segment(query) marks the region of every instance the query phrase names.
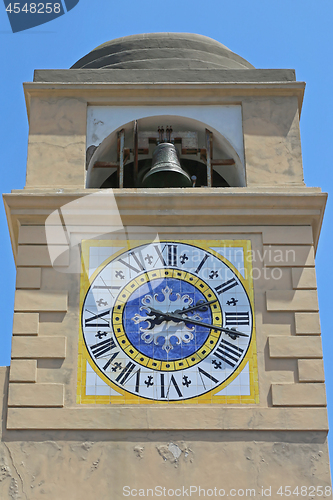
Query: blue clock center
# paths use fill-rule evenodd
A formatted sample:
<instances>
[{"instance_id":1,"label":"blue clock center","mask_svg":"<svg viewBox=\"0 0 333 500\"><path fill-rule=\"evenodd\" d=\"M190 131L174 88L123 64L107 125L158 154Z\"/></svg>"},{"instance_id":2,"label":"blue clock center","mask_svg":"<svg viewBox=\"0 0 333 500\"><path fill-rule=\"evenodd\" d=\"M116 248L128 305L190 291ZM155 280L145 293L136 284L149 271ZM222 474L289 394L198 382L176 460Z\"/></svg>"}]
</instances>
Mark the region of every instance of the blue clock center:
<instances>
[{"instance_id":1,"label":"blue clock center","mask_svg":"<svg viewBox=\"0 0 333 500\"><path fill-rule=\"evenodd\" d=\"M203 346L208 337L210 332L209 328L193 324L189 321L191 319L205 323L212 324L212 318L211 311L209 306L197 308L187 313L185 310L208 301L204 296L194 285L175 278L167 277L150 281L142 285L132 294L127 302L123 312L123 325L129 342L142 354L152 359L162 361L174 361L181 360L193 354ZM185 314L190 319L186 320Z\"/></svg>"}]
</instances>

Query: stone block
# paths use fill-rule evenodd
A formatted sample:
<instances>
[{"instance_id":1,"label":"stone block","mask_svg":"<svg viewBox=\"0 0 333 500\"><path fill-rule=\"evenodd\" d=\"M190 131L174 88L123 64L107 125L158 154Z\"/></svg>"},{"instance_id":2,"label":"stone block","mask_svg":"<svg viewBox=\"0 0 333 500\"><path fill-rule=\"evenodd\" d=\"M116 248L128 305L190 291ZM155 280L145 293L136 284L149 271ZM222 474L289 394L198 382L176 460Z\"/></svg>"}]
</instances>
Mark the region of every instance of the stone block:
<instances>
[{"instance_id":1,"label":"stone block","mask_svg":"<svg viewBox=\"0 0 333 500\"><path fill-rule=\"evenodd\" d=\"M26 311L35 312L39 311L48 312L67 312L67 293L62 291L28 290L17 290L15 296L14 311Z\"/></svg>"},{"instance_id":2,"label":"stone block","mask_svg":"<svg viewBox=\"0 0 333 500\"><path fill-rule=\"evenodd\" d=\"M9 377L10 382L36 382L37 378L37 360L12 360L10 367L10 379Z\"/></svg>"},{"instance_id":3,"label":"stone block","mask_svg":"<svg viewBox=\"0 0 333 500\"><path fill-rule=\"evenodd\" d=\"M290 244L293 245L313 245L313 239L312 226L267 226L263 228L263 229L262 237L264 246L268 244L275 245Z\"/></svg>"},{"instance_id":4,"label":"stone block","mask_svg":"<svg viewBox=\"0 0 333 500\"><path fill-rule=\"evenodd\" d=\"M18 249L17 262L17 266L32 266L51 267L52 265L50 258L49 251L49 247L45 245L19 245ZM57 266L68 266L69 262L69 254L70 253L66 252L67 247L62 245L52 245L52 251L54 255L59 255L57 262Z\"/></svg>"},{"instance_id":5,"label":"stone block","mask_svg":"<svg viewBox=\"0 0 333 500\"><path fill-rule=\"evenodd\" d=\"M317 383L312 384L310 383L302 383L298 384L272 384L272 400L273 406L326 406L326 399L325 384Z\"/></svg>"},{"instance_id":6,"label":"stone block","mask_svg":"<svg viewBox=\"0 0 333 500\"><path fill-rule=\"evenodd\" d=\"M309 266L314 267L315 264L314 259L314 251L313 246L307 245L263 245L263 259L266 267L304 267Z\"/></svg>"},{"instance_id":7,"label":"stone block","mask_svg":"<svg viewBox=\"0 0 333 500\"><path fill-rule=\"evenodd\" d=\"M318 313L312 313L295 313L295 327L296 335L320 335L321 331L320 324L320 318Z\"/></svg>"},{"instance_id":8,"label":"stone block","mask_svg":"<svg viewBox=\"0 0 333 500\"><path fill-rule=\"evenodd\" d=\"M300 142L298 104L296 97L281 96L268 98L253 98L247 97L242 99L244 145L247 168L247 186L285 186L304 186Z\"/></svg>"},{"instance_id":9,"label":"stone block","mask_svg":"<svg viewBox=\"0 0 333 500\"><path fill-rule=\"evenodd\" d=\"M23 313L15 312L13 322L13 335L37 335L39 328L39 313Z\"/></svg>"},{"instance_id":10,"label":"stone block","mask_svg":"<svg viewBox=\"0 0 333 500\"><path fill-rule=\"evenodd\" d=\"M19 245L29 244L32 245L46 245L47 241L46 242L45 226L39 226L35 225L25 226L23 225L20 227L18 241Z\"/></svg>"},{"instance_id":11,"label":"stone block","mask_svg":"<svg viewBox=\"0 0 333 500\"><path fill-rule=\"evenodd\" d=\"M85 167L86 133L83 135L75 136L39 134L30 134L29 135L26 187L28 188L39 187L48 187L53 188L56 186L71 187L75 189L84 189L85 183Z\"/></svg>"},{"instance_id":12,"label":"stone block","mask_svg":"<svg viewBox=\"0 0 333 500\"><path fill-rule=\"evenodd\" d=\"M80 186L84 189L85 177L86 125L87 121L87 103L85 99L73 98L58 98L42 96L43 98L32 96L30 103L30 123L27 166L26 187L32 187L57 186L76 187Z\"/></svg>"},{"instance_id":13,"label":"stone block","mask_svg":"<svg viewBox=\"0 0 333 500\"><path fill-rule=\"evenodd\" d=\"M313 337L305 336L301 337L291 336L271 336L268 340L270 358L322 358L322 352L321 337Z\"/></svg>"},{"instance_id":14,"label":"stone block","mask_svg":"<svg viewBox=\"0 0 333 500\"><path fill-rule=\"evenodd\" d=\"M16 284L16 289L39 289L41 285L41 268L36 268L20 267L17 269Z\"/></svg>"},{"instance_id":15,"label":"stone block","mask_svg":"<svg viewBox=\"0 0 333 500\"><path fill-rule=\"evenodd\" d=\"M34 359L43 358L58 358L62 359L66 357L66 337L35 337L13 337L12 346L12 358L30 358Z\"/></svg>"},{"instance_id":16,"label":"stone block","mask_svg":"<svg viewBox=\"0 0 333 500\"><path fill-rule=\"evenodd\" d=\"M323 360L321 359L299 359L298 362L298 368L299 382L324 382L325 380Z\"/></svg>"},{"instance_id":17,"label":"stone block","mask_svg":"<svg viewBox=\"0 0 333 500\"><path fill-rule=\"evenodd\" d=\"M8 407L63 407L64 403L64 386L61 384L10 384L9 386Z\"/></svg>"},{"instance_id":18,"label":"stone block","mask_svg":"<svg viewBox=\"0 0 333 500\"><path fill-rule=\"evenodd\" d=\"M189 408L181 405L151 407L144 405L133 408L127 407L103 407L99 406L94 408L74 408L52 409L42 408L38 409L8 408L7 429L40 429L85 430L121 430L168 431L176 430L187 431L199 430L204 431L210 430L247 431L328 431L327 412L325 408L247 408L223 407L215 408L207 407L203 408L195 407ZM302 387L310 384L297 384ZM251 433L247 436L251 441ZM295 384L288 384L292 388Z\"/></svg>"},{"instance_id":19,"label":"stone block","mask_svg":"<svg viewBox=\"0 0 333 500\"><path fill-rule=\"evenodd\" d=\"M266 293L267 311L296 311L294 312L303 311L315 312L319 310L318 299L316 290L279 290L277 291L267 291Z\"/></svg>"},{"instance_id":20,"label":"stone block","mask_svg":"<svg viewBox=\"0 0 333 500\"><path fill-rule=\"evenodd\" d=\"M292 283L294 289L315 289L317 288L315 268L292 268Z\"/></svg>"}]
</instances>

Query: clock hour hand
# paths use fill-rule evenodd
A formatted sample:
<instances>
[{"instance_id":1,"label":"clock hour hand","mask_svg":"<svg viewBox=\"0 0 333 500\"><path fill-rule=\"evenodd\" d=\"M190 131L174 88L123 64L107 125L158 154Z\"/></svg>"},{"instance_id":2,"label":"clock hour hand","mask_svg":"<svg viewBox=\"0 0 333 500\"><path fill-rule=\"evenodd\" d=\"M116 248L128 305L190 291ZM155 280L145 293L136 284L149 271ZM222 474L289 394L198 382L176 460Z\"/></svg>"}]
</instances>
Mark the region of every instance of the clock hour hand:
<instances>
[{"instance_id":1,"label":"clock hour hand","mask_svg":"<svg viewBox=\"0 0 333 500\"><path fill-rule=\"evenodd\" d=\"M164 313L149 306L148 306L150 311L155 315L155 324L159 324L163 321L168 320L172 320L176 322L180 322L184 321L183 317L179 316L178 314L177 318L174 313Z\"/></svg>"}]
</instances>

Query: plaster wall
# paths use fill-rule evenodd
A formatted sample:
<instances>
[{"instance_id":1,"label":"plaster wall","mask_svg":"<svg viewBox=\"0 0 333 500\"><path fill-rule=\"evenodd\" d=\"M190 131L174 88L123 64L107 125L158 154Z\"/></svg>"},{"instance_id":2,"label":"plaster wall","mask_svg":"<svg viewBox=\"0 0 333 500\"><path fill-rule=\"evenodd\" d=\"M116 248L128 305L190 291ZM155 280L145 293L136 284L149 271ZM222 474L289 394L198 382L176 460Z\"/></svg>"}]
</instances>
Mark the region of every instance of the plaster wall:
<instances>
[{"instance_id":1,"label":"plaster wall","mask_svg":"<svg viewBox=\"0 0 333 500\"><path fill-rule=\"evenodd\" d=\"M83 187L85 180L86 121L86 101L75 98L53 98L43 99L36 97L31 99L27 168L26 188L51 187L67 188Z\"/></svg>"},{"instance_id":2,"label":"plaster wall","mask_svg":"<svg viewBox=\"0 0 333 500\"><path fill-rule=\"evenodd\" d=\"M245 99L242 104L243 114L244 145L245 149L247 182L247 187L260 186L271 186L284 185L288 186L299 185L304 185L302 163L298 108L297 97L277 97L272 99L258 98Z\"/></svg>"},{"instance_id":3,"label":"plaster wall","mask_svg":"<svg viewBox=\"0 0 333 500\"><path fill-rule=\"evenodd\" d=\"M254 282L259 384L259 404L210 406L206 405L77 405L76 397L79 317L79 275L56 271L46 257L45 215L29 206L33 199L23 193L15 198L20 207L14 214L20 218L17 259L18 276L14 318L12 368L0 370L3 391L2 436L0 447L0 498L38 500L43 498L68 500L101 498L120 499L132 488L137 496L153 496L146 490L158 487L174 490L184 488L223 489L231 496L230 489L252 491L247 496L263 497L263 487L269 497L276 498L280 486L316 488L330 486L327 441L327 418L314 264L312 225L284 225L282 221L275 226L255 224L255 215L248 224L218 225L217 220L223 220L216 202L208 198L215 207L215 212L209 211L212 226L205 224L205 215L198 216L195 204L188 198L185 207L176 192L173 196L172 214L165 213L158 228L161 237L195 239L251 239L253 252ZM142 204L147 211L146 235L137 225L125 229L133 237L149 237L157 231L153 226L160 201L147 197L135 203L127 197L119 204L122 215L134 220ZM191 225L182 225L182 213L190 204L196 212ZM44 207L63 202L61 194L40 201ZM259 194L252 194L251 205L259 207ZM178 214L170 226L164 223L174 212ZM91 219L89 232L101 232ZM194 489L191 496L196 500L204 496ZM123 203L129 203L134 211L131 217ZM74 220L69 232L73 234L79 230ZM294 221L298 210L290 207L290 216ZM328 488L322 498L331 498ZM275 224L280 220L275 208ZM243 216L238 208L238 221Z\"/></svg>"},{"instance_id":4,"label":"plaster wall","mask_svg":"<svg viewBox=\"0 0 333 500\"><path fill-rule=\"evenodd\" d=\"M299 129L298 97L240 97L236 105L211 105L204 100L198 105L183 105L133 106L89 106L87 116L87 100L83 98L65 97L40 98L36 96L31 98L30 109L30 121L26 189L41 188L77 189L85 187L85 148L92 144L97 145L113 131L132 120L143 117L163 115L184 116L204 123L221 133L232 147L245 168L248 187L259 186L304 186Z\"/></svg>"},{"instance_id":5,"label":"plaster wall","mask_svg":"<svg viewBox=\"0 0 333 500\"><path fill-rule=\"evenodd\" d=\"M327 445L324 433L274 433L256 432L250 435L244 432L141 432L73 432L5 432L0 448L0 495L3 500L41 500L47 498L51 500L92 500L96 498L119 500L128 497L172 497L200 499L204 496L199 487L211 496L210 490L225 492L225 496L264 498L263 491L273 499L279 498L277 492L281 486L289 486L293 492L296 487L310 492L319 488L323 493L322 498L330 498ZM163 494L153 495L154 490Z\"/></svg>"}]
</instances>

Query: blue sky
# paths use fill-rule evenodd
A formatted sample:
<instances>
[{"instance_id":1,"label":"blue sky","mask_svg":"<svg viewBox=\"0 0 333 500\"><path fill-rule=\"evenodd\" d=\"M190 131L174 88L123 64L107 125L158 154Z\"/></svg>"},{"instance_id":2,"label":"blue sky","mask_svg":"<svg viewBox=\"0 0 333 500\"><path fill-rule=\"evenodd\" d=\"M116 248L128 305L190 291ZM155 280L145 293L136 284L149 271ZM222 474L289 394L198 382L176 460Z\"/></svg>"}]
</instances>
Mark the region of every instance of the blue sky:
<instances>
[{"instance_id":1,"label":"blue sky","mask_svg":"<svg viewBox=\"0 0 333 500\"><path fill-rule=\"evenodd\" d=\"M305 181L308 186L317 186L330 193L332 185L331 157L333 96L332 33L333 4L331 0L310 1L306 0L244 0L199 2L183 0L163 2L125 0L121 2L110 0L80 0L77 6L65 15L39 27L13 34L2 2L0 2L0 69L1 191L7 193L14 189L22 189L25 183L28 127L22 82L32 81L34 69L68 68L76 61L96 46L110 39L138 33L157 32L194 32L216 39L249 61L257 68L295 68L297 79L307 83L301 121L301 134ZM332 303L332 233L333 223L332 204L329 199L316 259L318 287L330 422L333 427L333 365L330 361L330 354L333 348L331 315ZM1 243L1 338L0 366L9 364L15 277L14 263L4 210L0 207Z\"/></svg>"}]
</instances>

